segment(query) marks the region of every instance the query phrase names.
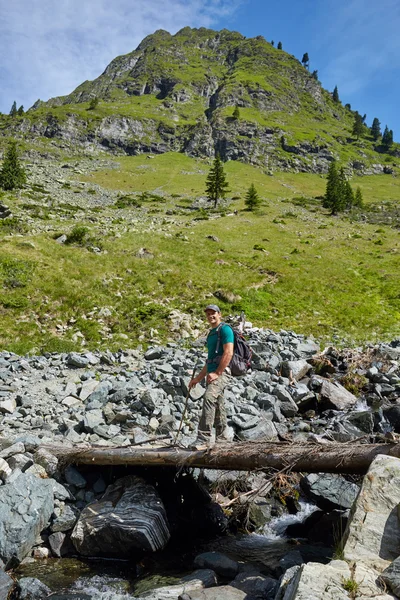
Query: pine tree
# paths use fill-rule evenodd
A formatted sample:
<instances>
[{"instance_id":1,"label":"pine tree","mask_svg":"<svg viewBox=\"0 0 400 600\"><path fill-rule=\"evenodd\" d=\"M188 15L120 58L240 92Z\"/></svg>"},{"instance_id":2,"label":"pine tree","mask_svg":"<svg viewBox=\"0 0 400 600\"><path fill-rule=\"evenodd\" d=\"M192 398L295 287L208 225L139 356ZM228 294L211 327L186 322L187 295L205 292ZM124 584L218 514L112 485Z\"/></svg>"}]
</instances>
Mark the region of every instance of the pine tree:
<instances>
[{"instance_id":1,"label":"pine tree","mask_svg":"<svg viewBox=\"0 0 400 600\"><path fill-rule=\"evenodd\" d=\"M238 120L240 117L240 111L238 106L236 105L235 107L232 115L233 119Z\"/></svg>"},{"instance_id":2,"label":"pine tree","mask_svg":"<svg viewBox=\"0 0 400 600\"><path fill-rule=\"evenodd\" d=\"M354 198L354 206L359 207L357 208L362 208L364 204L363 202L363 198L362 193L360 187L357 187Z\"/></svg>"},{"instance_id":3,"label":"pine tree","mask_svg":"<svg viewBox=\"0 0 400 600\"><path fill-rule=\"evenodd\" d=\"M18 109L17 114L18 112L18 116L23 116L24 112L24 108L22 104Z\"/></svg>"},{"instance_id":4,"label":"pine tree","mask_svg":"<svg viewBox=\"0 0 400 600\"><path fill-rule=\"evenodd\" d=\"M304 53L301 61L304 67L309 68L309 56L307 52L305 53Z\"/></svg>"},{"instance_id":5,"label":"pine tree","mask_svg":"<svg viewBox=\"0 0 400 600\"><path fill-rule=\"evenodd\" d=\"M336 85L332 94L333 101L336 103L339 103L340 101L338 91L338 89Z\"/></svg>"},{"instance_id":6,"label":"pine tree","mask_svg":"<svg viewBox=\"0 0 400 600\"><path fill-rule=\"evenodd\" d=\"M339 194L342 199L342 208L348 210L353 206L355 200L354 193L350 184L347 179L343 166L339 172L340 191Z\"/></svg>"},{"instance_id":7,"label":"pine tree","mask_svg":"<svg viewBox=\"0 0 400 600\"><path fill-rule=\"evenodd\" d=\"M364 130L364 126L363 119L360 114L357 111L355 114L355 118L353 126L352 135L356 136L357 140L359 139L359 138L362 134Z\"/></svg>"},{"instance_id":8,"label":"pine tree","mask_svg":"<svg viewBox=\"0 0 400 600\"><path fill-rule=\"evenodd\" d=\"M381 124L378 118L374 117L372 125L370 131L372 136L375 141L377 141L382 134L381 131Z\"/></svg>"},{"instance_id":9,"label":"pine tree","mask_svg":"<svg viewBox=\"0 0 400 600\"><path fill-rule=\"evenodd\" d=\"M336 162L332 161L330 164L328 172L326 190L323 202L323 206L331 210L331 214L334 215L344 208L343 186L337 169Z\"/></svg>"},{"instance_id":10,"label":"pine tree","mask_svg":"<svg viewBox=\"0 0 400 600\"><path fill-rule=\"evenodd\" d=\"M275 40L270 40L272 41L270 42L273 47L275 42L273 41Z\"/></svg>"},{"instance_id":11,"label":"pine tree","mask_svg":"<svg viewBox=\"0 0 400 600\"><path fill-rule=\"evenodd\" d=\"M345 106L345 108L349 110L350 112L351 108L351 104L350 103L346 103Z\"/></svg>"},{"instance_id":12,"label":"pine tree","mask_svg":"<svg viewBox=\"0 0 400 600\"><path fill-rule=\"evenodd\" d=\"M382 145L388 150L393 143L393 131L388 129L388 126L386 125L382 138Z\"/></svg>"},{"instance_id":13,"label":"pine tree","mask_svg":"<svg viewBox=\"0 0 400 600\"><path fill-rule=\"evenodd\" d=\"M318 70L314 70L312 73L313 80L314 78L317 82L318 80Z\"/></svg>"},{"instance_id":14,"label":"pine tree","mask_svg":"<svg viewBox=\"0 0 400 600\"><path fill-rule=\"evenodd\" d=\"M0 187L6 190L11 190L22 187L26 182L26 175L24 170L20 163L17 151L16 141L11 141L8 146L0 172Z\"/></svg>"},{"instance_id":15,"label":"pine tree","mask_svg":"<svg viewBox=\"0 0 400 600\"><path fill-rule=\"evenodd\" d=\"M10 116L15 117L17 114L17 110L16 101L13 102L9 115L10 113Z\"/></svg>"},{"instance_id":16,"label":"pine tree","mask_svg":"<svg viewBox=\"0 0 400 600\"><path fill-rule=\"evenodd\" d=\"M223 164L220 158L219 154L217 154L214 160L213 165L211 168L206 181L206 193L209 201L214 203L214 208L216 208L218 203L218 199L224 199L226 194L228 191L228 185L225 174L223 168Z\"/></svg>"},{"instance_id":17,"label":"pine tree","mask_svg":"<svg viewBox=\"0 0 400 600\"><path fill-rule=\"evenodd\" d=\"M253 211L261 202L255 187L253 183L252 183L250 187L246 193L245 200L245 204L247 208L251 211Z\"/></svg>"},{"instance_id":18,"label":"pine tree","mask_svg":"<svg viewBox=\"0 0 400 600\"><path fill-rule=\"evenodd\" d=\"M277 45L277 49L280 50L282 50L282 43L280 40Z\"/></svg>"}]
</instances>

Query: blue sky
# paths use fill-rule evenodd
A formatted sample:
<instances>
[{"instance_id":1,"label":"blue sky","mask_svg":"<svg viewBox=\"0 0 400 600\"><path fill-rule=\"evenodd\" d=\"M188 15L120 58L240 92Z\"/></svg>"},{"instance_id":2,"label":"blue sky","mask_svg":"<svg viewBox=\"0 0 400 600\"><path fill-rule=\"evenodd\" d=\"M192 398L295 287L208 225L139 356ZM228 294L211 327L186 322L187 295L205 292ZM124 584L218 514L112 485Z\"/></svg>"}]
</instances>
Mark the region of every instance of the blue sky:
<instances>
[{"instance_id":1,"label":"blue sky","mask_svg":"<svg viewBox=\"0 0 400 600\"><path fill-rule=\"evenodd\" d=\"M0 111L8 113L14 100L28 109L38 98L46 100L54 96L67 94L83 81L97 77L114 57L132 51L145 36L161 27L173 33L185 26L234 29L249 37L262 34L269 41L282 42L283 49L301 59L304 52L309 52L311 70L317 69L322 86L331 91L337 85L342 103L349 103L362 114L366 113L368 125L376 115L384 128L386 124L394 131L395 139L400 140L400 117L397 105L400 89L400 0L279 0L112 0L0 0Z\"/></svg>"}]
</instances>

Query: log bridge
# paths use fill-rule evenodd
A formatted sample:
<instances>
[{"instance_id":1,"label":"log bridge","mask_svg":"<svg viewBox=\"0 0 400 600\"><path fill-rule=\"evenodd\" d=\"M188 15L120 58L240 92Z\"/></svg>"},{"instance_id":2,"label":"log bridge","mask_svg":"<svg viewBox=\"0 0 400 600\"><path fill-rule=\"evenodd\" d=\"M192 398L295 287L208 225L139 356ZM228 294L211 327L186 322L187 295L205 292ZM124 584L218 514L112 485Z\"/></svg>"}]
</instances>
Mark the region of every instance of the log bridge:
<instances>
[{"instance_id":1,"label":"log bridge","mask_svg":"<svg viewBox=\"0 0 400 600\"><path fill-rule=\"evenodd\" d=\"M381 454L400 458L400 443L341 443L331 442L323 443L269 442L236 442L220 444L206 450L191 450L177 445L161 447L113 447L79 446L72 447L48 445L42 447L57 457L60 461L80 465L106 465L182 467L194 467L211 469L247 471L273 469L279 471L340 473L357 474L365 474L374 458Z\"/></svg>"}]
</instances>

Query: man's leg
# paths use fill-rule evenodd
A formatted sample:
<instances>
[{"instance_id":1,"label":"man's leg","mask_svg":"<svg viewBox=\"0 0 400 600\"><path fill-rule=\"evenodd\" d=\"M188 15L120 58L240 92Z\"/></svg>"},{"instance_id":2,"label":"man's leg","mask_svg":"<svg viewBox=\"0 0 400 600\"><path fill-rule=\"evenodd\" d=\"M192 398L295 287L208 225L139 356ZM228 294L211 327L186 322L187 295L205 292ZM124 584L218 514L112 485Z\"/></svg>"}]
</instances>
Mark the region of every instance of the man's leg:
<instances>
[{"instance_id":1,"label":"man's leg","mask_svg":"<svg viewBox=\"0 0 400 600\"><path fill-rule=\"evenodd\" d=\"M203 402L203 406L198 429L198 440L206 441L207 442L211 441L211 437L212 431L216 417L216 411L219 397L223 394L223 390L226 384L226 377L224 373L222 375L207 385Z\"/></svg>"},{"instance_id":2,"label":"man's leg","mask_svg":"<svg viewBox=\"0 0 400 600\"><path fill-rule=\"evenodd\" d=\"M225 373L221 376L222 380L221 381L220 392L217 399L215 415L216 441L224 441L228 438L226 438L227 421L225 404L224 397L224 390L226 386L229 382L229 376Z\"/></svg>"}]
</instances>

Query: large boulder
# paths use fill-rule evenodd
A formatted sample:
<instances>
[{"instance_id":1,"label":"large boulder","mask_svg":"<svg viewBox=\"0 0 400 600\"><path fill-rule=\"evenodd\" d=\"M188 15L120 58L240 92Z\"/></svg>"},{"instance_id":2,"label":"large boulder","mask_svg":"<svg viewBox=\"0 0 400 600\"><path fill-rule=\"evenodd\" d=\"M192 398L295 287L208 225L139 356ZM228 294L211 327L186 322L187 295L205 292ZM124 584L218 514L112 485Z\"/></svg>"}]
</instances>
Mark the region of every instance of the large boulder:
<instances>
[{"instance_id":1,"label":"large boulder","mask_svg":"<svg viewBox=\"0 0 400 600\"><path fill-rule=\"evenodd\" d=\"M127 557L133 550L144 551L156 551L162 549L170 539L170 534L164 506L156 490L142 479L134 476L127 476L110 485L101 499L90 504L83 510L73 531L71 538L76 550L81 554L87 556L110 556Z\"/></svg>"},{"instance_id":2,"label":"large boulder","mask_svg":"<svg viewBox=\"0 0 400 600\"><path fill-rule=\"evenodd\" d=\"M373 461L365 477L358 497L352 508L347 528L343 539L344 545L344 556L346 560L362 561L385 568L392 561L400 555L400 525L397 512L399 501L400 477L400 459L388 456L379 455Z\"/></svg>"},{"instance_id":3,"label":"large boulder","mask_svg":"<svg viewBox=\"0 0 400 600\"><path fill-rule=\"evenodd\" d=\"M344 587L345 582L351 580L351 573L349 565L344 561L336 561L336 560L327 565L311 562L301 566L297 571L292 580L287 586L284 596L284 600L348 600L349 596Z\"/></svg>"},{"instance_id":4,"label":"large boulder","mask_svg":"<svg viewBox=\"0 0 400 600\"><path fill-rule=\"evenodd\" d=\"M327 409L344 410L353 407L357 402L357 398L339 383L335 381L331 381L315 374L311 379L310 385L314 390L319 388L320 405L322 409Z\"/></svg>"},{"instance_id":5,"label":"large boulder","mask_svg":"<svg viewBox=\"0 0 400 600\"><path fill-rule=\"evenodd\" d=\"M19 562L28 555L39 534L46 526L54 509L53 486L49 480L40 479L30 474L22 474L0 488L0 557L7 567Z\"/></svg>"},{"instance_id":6,"label":"large boulder","mask_svg":"<svg viewBox=\"0 0 400 600\"><path fill-rule=\"evenodd\" d=\"M342 475L334 474L321 474L313 473L302 478L301 483L301 487L308 497L314 501L319 508L327 511L336 509L345 510L351 507L359 492L359 487L355 484L347 481Z\"/></svg>"},{"instance_id":7,"label":"large boulder","mask_svg":"<svg viewBox=\"0 0 400 600\"><path fill-rule=\"evenodd\" d=\"M217 585L217 578L214 571L207 569L201 569L195 571L189 575L183 577L179 583L172 585L160 587L150 591L141 594L141 598L148 600L173 600L179 598L192 598L192 594L196 592L200 592L205 588L213 587Z\"/></svg>"}]
</instances>

